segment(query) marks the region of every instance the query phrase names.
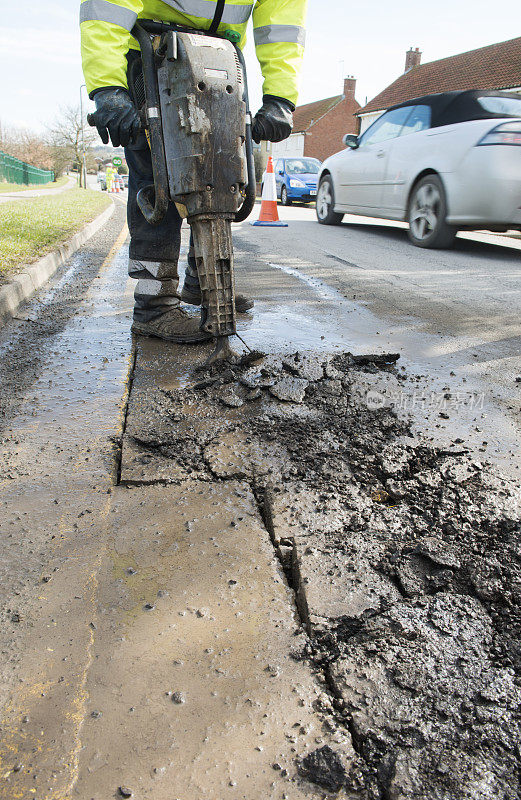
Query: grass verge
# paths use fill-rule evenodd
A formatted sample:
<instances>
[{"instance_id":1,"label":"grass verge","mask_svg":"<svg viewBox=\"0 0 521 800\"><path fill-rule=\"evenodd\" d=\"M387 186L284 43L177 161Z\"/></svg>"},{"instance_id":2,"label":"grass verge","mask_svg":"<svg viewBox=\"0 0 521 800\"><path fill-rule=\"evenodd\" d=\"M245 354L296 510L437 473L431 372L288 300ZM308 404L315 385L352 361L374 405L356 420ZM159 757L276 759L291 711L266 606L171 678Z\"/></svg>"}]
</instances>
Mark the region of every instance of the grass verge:
<instances>
[{"instance_id":1,"label":"grass verge","mask_svg":"<svg viewBox=\"0 0 521 800\"><path fill-rule=\"evenodd\" d=\"M58 178L58 180L44 185L38 184L21 185L19 184L0 182L0 193L11 193L30 190L40 190L59 188L65 185L69 179L69 176L65 175Z\"/></svg>"},{"instance_id":2,"label":"grass verge","mask_svg":"<svg viewBox=\"0 0 521 800\"><path fill-rule=\"evenodd\" d=\"M73 189L54 196L37 198L0 204L0 283L4 283L24 265L43 256L73 235L102 212L112 201L105 193L89 190Z\"/></svg>"}]
</instances>

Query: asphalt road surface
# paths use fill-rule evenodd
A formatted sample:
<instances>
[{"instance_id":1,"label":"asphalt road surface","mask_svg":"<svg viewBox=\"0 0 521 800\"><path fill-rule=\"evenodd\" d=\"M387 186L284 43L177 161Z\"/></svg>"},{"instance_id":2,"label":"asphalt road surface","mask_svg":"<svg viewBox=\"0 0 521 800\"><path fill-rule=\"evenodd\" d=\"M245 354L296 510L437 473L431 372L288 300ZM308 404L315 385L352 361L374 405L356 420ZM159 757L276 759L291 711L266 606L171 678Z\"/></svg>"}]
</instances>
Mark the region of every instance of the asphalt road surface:
<instances>
[{"instance_id":1,"label":"asphalt road surface","mask_svg":"<svg viewBox=\"0 0 521 800\"><path fill-rule=\"evenodd\" d=\"M290 340L299 345L346 347L354 351L381 351L400 352L404 366L426 377L436 398L429 404L423 391L416 405L424 413L439 416L439 397L448 381L454 394L450 405L459 424L473 421L475 404L480 403L485 410L481 422L487 430L488 453L511 463L516 456L521 405L521 351L521 238L484 233L460 233L453 250L424 250L410 245L404 225L346 215L341 226L320 226L316 221L314 207L279 208L280 217L290 223L288 228L256 228L243 224L235 239L254 258L255 268L250 281L244 259L238 274L255 296L265 291L270 310L259 302L260 324L251 326L250 341L258 345L258 331L280 341ZM451 427L451 420L443 422L442 430Z\"/></svg>"}]
</instances>

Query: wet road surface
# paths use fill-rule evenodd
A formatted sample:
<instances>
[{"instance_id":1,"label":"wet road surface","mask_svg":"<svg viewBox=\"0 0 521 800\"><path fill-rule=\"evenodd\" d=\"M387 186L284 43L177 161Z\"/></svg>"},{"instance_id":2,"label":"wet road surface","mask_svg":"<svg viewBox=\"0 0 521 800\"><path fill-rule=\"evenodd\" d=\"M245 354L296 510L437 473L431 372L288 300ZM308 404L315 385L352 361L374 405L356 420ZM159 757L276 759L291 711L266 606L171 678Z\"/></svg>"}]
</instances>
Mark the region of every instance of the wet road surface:
<instances>
[{"instance_id":1,"label":"wet road surface","mask_svg":"<svg viewBox=\"0 0 521 800\"><path fill-rule=\"evenodd\" d=\"M40 189L31 189L8 193L8 192L0 193L0 202L9 202L13 200L19 200L36 197L59 194L76 186L77 180L75 176L68 178L67 183L60 187L45 188L45 186Z\"/></svg>"},{"instance_id":2,"label":"wet road surface","mask_svg":"<svg viewBox=\"0 0 521 800\"><path fill-rule=\"evenodd\" d=\"M188 800L225 795L232 798L281 797L323 797L323 793L295 778L295 758L330 741L348 760L356 760L347 734L343 736L314 709L325 689L306 666L290 661L293 634L303 629L248 484L227 482L225 488L204 480L167 486L156 475L149 486L117 486L120 441L125 423L127 385L134 358L130 338L131 287L127 284L122 206L109 225L73 257L51 285L0 332L1 422L4 454L0 484L3 548L0 569L2 592L2 721L0 798L117 797L118 787L129 787L136 796ZM287 230L237 229L238 285L256 298L256 310L241 320L240 330L248 345L266 350L401 351L408 369L417 373L421 394L465 391L464 401L441 421L433 401L410 409L442 444L462 431L477 449L487 440L487 454L513 470L517 467L517 352L518 250L473 242L459 244L455 253L438 255L410 248L400 230L326 229L313 223L310 210L284 209L292 226ZM170 391L184 384L204 353L195 347L186 359L151 345L142 351L141 378L145 389Z\"/></svg>"},{"instance_id":3,"label":"wet road surface","mask_svg":"<svg viewBox=\"0 0 521 800\"><path fill-rule=\"evenodd\" d=\"M209 796L287 798L321 797L323 792L296 778L295 759L327 743L339 748L348 763L354 756L348 733L329 727L315 709L325 691L308 666L291 658L303 632L295 607L249 486L236 481L223 488L194 481L176 488L118 486L120 447L133 354L129 332L132 297L126 271L124 208L119 205L109 224L66 264L49 287L30 303L0 333L0 366L3 457L0 490L3 550L0 565L2 622L1 767L0 798L53 798L122 796L129 787L135 797L172 798L173 785L180 800ZM178 358L167 364L163 358L159 368L164 381L177 381ZM144 360L149 386L157 386L157 375ZM195 347L190 356L190 368L202 355Z\"/></svg>"},{"instance_id":4,"label":"wet road surface","mask_svg":"<svg viewBox=\"0 0 521 800\"><path fill-rule=\"evenodd\" d=\"M84 685L93 637L94 600L104 526L115 467L114 440L121 430L124 389L129 366L128 310L131 300L123 295L125 260L121 248L126 238L123 206L119 207L108 225L66 264L47 292L40 293L0 334L2 435L1 509L3 545L1 563L2 607L2 723L0 796L5 797L66 797L76 777L80 729L84 714Z\"/></svg>"},{"instance_id":5,"label":"wet road surface","mask_svg":"<svg viewBox=\"0 0 521 800\"><path fill-rule=\"evenodd\" d=\"M348 349L354 352L400 352L402 365L419 379L414 397L396 397L394 403L416 416L422 428L426 419L435 427L435 436L442 441L455 436L458 427L477 449L485 447L487 455L507 469L518 470L521 409L521 363L521 239L483 233L460 233L453 251L423 250L410 245L403 224L346 216L342 226L318 226L313 207L278 208L281 217L290 223L288 228L253 228L245 224L235 234L236 245L243 250L248 269L238 270L238 285L258 297L254 319L245 337L251 347L278 349L283 341L291 348ZM448 403L443 395L452 393ZM442 411L449 419L439 418Z\"/></svg>"}]
</instances>

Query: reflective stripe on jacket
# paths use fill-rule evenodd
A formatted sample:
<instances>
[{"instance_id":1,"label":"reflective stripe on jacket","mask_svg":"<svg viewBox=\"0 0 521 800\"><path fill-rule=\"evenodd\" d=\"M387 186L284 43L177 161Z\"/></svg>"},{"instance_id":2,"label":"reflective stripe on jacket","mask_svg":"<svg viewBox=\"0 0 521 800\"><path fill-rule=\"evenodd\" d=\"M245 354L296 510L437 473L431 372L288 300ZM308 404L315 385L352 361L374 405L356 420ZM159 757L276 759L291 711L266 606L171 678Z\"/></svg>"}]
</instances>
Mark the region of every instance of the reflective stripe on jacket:
<instances>
[{"instance_id":1,"label":"reflective stripe on jacket","mask_svg":"<svg viewBox=\"0 0 521 800\"><path fill-rule=\"evenodd\" d=\"M104 86L121 86L127 88L126 73L126 54L129 49L138 47L130 32L137 18L160 20L201 29L208 29L216 9L216 0L82 0L80 7L81 44L83 68L88 92ZM222 19L218 29L220 33L230 29L241 34L241 48L245 45L247 20L253 15L254 36L256 51L264 79L263 93L287 99L295 104L297 100L297 88L305 41L305 21L308 0L236 0L225 3Z\"/></svg>"}]
</instances>

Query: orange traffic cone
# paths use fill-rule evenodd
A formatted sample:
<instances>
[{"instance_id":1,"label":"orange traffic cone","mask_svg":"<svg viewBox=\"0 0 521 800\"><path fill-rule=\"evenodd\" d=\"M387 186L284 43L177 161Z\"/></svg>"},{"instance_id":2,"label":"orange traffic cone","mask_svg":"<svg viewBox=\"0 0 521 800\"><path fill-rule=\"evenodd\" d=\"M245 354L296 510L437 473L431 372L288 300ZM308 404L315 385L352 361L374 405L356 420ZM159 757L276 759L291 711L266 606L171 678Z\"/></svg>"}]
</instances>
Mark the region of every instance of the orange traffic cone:
<instances>
[{"instance_id":1,"label":"orange traffic cone","mask_svg":"<svg viewBox=\"0 0 521 800\"><path fill-rule=\"evenodd\" d=\"M251 224L255 226L265 226L288 227L288 224L279 220L277 207L276 186L272 157L270 156L268 159L264 181L259 219Z\"/></svg>"}]
</instances>

